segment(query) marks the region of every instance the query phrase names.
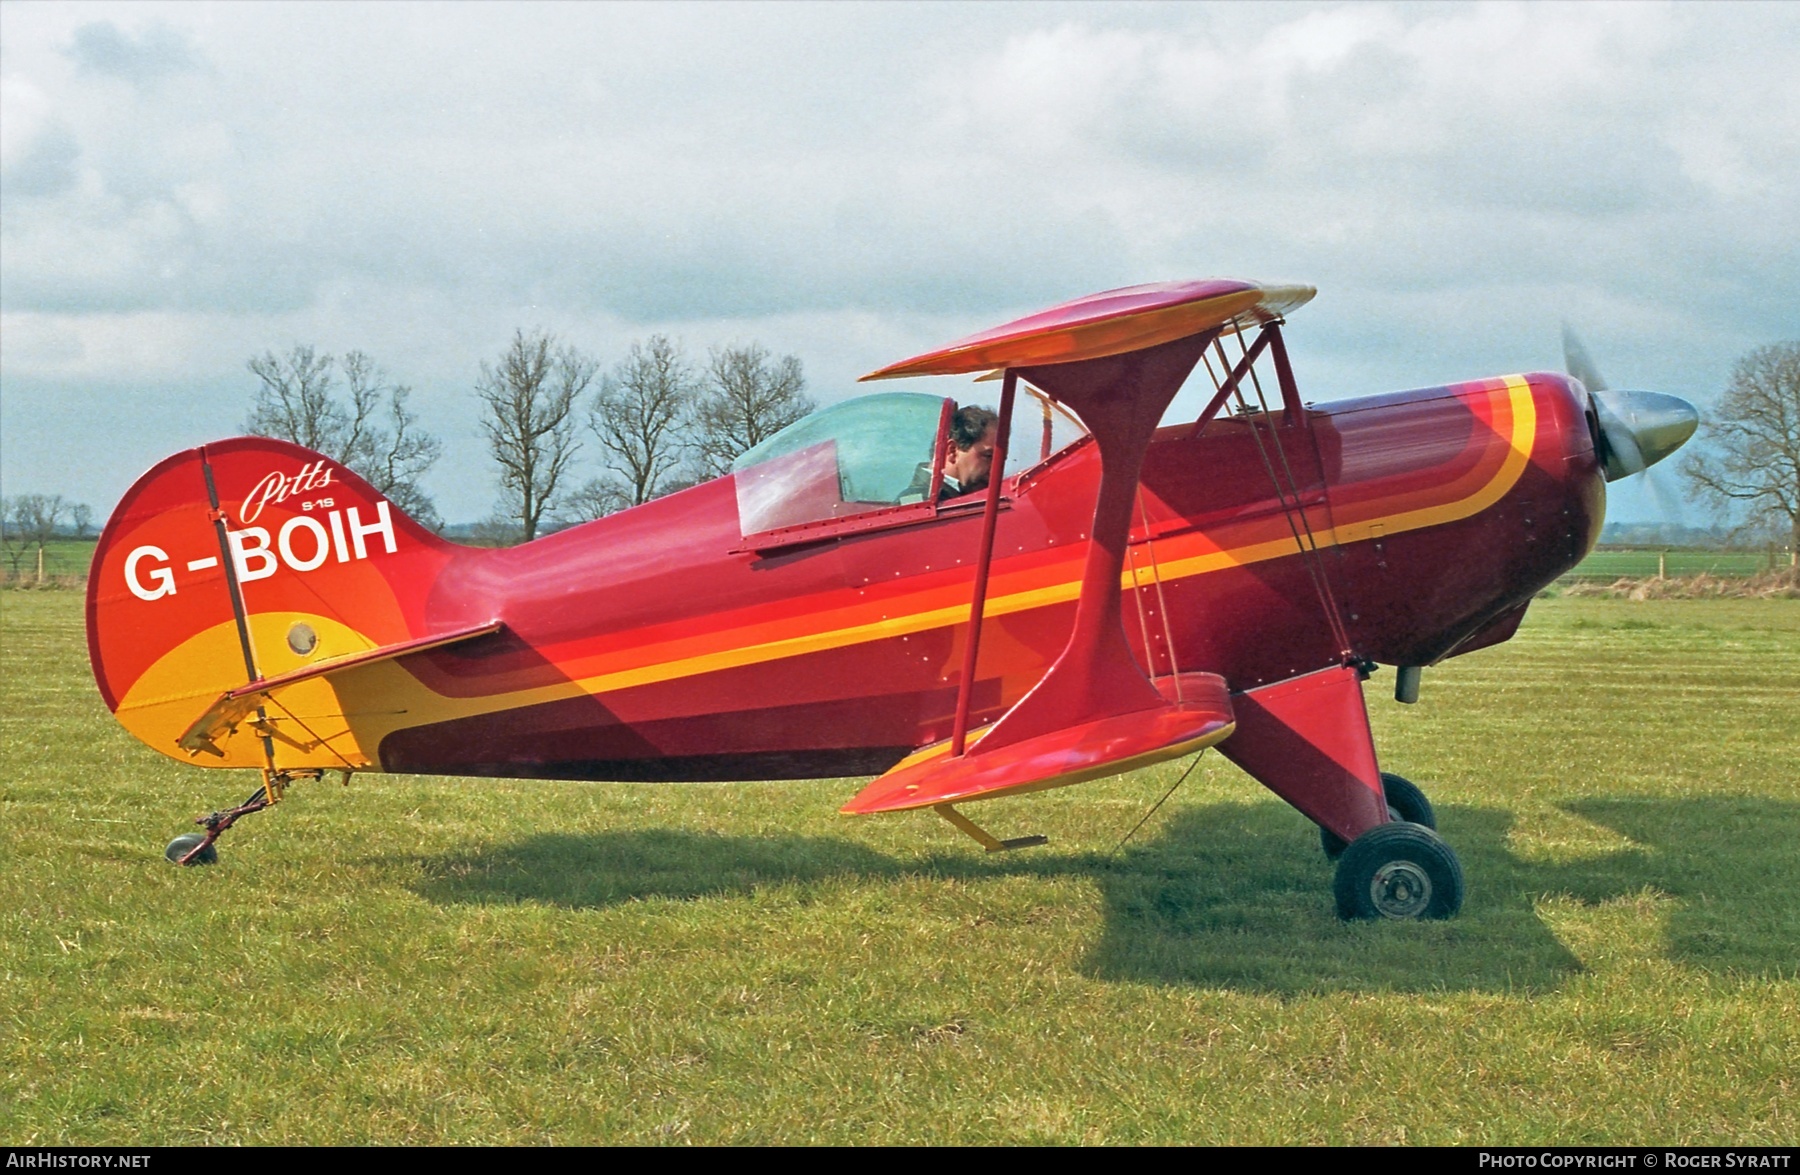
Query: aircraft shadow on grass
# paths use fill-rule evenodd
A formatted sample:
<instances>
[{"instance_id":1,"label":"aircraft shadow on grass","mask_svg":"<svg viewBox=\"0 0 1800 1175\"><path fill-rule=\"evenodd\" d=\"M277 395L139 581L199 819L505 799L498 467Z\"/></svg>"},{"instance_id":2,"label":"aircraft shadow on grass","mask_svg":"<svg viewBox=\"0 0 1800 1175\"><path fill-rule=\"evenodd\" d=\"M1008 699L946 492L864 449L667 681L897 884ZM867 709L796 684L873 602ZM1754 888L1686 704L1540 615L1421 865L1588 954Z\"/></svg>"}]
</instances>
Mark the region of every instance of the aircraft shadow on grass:
<instances>
[{"instance_id":1,"label":"aircraft shadow on grass","mask_svg":"<svg viewBox=\"0 0 1800 1175\"><path fill-rule=\"evenodd\" d=\"M479 853L426 858L417 892L440 905L541 903L574 909L602 908L641 899L692 900L745 895L761 887L849 878L866 883L919 875L972 880L1008 876L1090 876L1102 892L1104 928L1083 966L1098 979L1296 994L1332 990L1544 990L1583 968L1535 911L1538 897L1557 894L1592 905L1654 889L1675 899L1662 934L1667 958L1714 973L1793 974L1800 940L1800 804L1748 797L1581 800L1567 810L1628 837L1631 848L1560 865L1521 860L1506 845L1511 817L1499 810L1456 805L1440 808L1440 824L1457 848L1471 885L1460 917L1443 923L1342 924L1331 913L1331 870L1309 825L1280 803L1212 805L1182 812L1146 842L1118 856L1045 852L899 859L833 838L793 836L741 837L670 830L538 835Z\"/></svg>"}]
</instances>

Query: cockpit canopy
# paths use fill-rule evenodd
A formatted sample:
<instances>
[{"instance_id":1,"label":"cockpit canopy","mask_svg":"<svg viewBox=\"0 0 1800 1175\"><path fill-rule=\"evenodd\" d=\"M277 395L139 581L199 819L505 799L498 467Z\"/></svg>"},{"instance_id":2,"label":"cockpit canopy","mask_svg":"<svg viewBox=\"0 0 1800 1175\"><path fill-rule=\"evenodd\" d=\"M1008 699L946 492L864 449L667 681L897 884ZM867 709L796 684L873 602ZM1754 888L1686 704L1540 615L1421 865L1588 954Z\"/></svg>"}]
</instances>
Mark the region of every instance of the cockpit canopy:
<instances>
[{"instance_id":1,"label":"cockpit canopy","mask_svg":"<svg viewBox=\"0 0 1800 1175\"><path fill-rule=\"evenodd\" d=\"M923 393L895 392L860 397L813 412L742 454L733 462L742 534L747 535L927 501L932 468L949 400Z\"/></svg>"}]
</instances>

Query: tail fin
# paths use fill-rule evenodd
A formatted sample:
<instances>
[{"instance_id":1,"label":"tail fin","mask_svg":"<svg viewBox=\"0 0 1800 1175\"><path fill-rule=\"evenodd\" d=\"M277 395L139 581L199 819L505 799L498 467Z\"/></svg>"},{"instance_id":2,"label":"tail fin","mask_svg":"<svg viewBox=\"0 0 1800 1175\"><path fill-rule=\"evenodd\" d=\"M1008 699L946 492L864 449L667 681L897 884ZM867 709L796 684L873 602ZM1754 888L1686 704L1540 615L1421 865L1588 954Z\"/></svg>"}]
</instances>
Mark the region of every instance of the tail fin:
<instances>
[{"instance_id":1,"label":"tail fin","mask_svg":"<svg viewBox=\"0 0 1800 1175\"><path fill-rule=\"evenodd\" d=\"M461 548L425 530L354 473L329 458L287 442L264 438L238 438L179 453L151 469L128 490L100 536L87 587L89 657L103 698L125 727L155 749L182 759L181 736L220 694L330 660L427 637L423 604L438 575ZM303 735L305 709L322 716L341 708L323 680L292 687L318 696L301 696L282 750L282 766L365 766L369 760L340 721L332 734ZM269 766L271 728L222 740L207 765Z\"/></svg>"}]
</instances>

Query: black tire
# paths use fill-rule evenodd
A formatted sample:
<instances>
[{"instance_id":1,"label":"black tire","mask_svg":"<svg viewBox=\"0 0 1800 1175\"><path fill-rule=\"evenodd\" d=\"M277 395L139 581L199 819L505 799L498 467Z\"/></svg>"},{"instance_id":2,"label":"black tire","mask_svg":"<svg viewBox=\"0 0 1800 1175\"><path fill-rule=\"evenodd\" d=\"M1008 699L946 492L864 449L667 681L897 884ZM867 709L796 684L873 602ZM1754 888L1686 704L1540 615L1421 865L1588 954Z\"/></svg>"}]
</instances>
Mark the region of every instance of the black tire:
<instances>
[{"instance_id":1,"label":"black tire","mask_svg":"<svg viewBox=\"0 0 1800 1175\"><path fill-rule=\"evenodd\" d=\"M185 856L206 839L202 833L188 833L174 838L165 848L165 857L173 863L180 864ZM218 859L218 853L215 845L209 844L187 864L192 865L208 865L216 863Z\"/></svg>"},{"instance_id":2,"label":"black tire","mask_svg":"<svg viewBox=\"0 0 1800 1175\"><path fill-rule=\"evenodd\" d=\"M1435 830L1437 826L1434 809L1422 790L1405 778L1393 773L1383 772L1380 775L1391 820L1413 823ZM1328 859L1335 861L1341 856L1348 843L1329 830L1320 827L1321 847Z\"/></svg>"},{"instance_id":3,"label":"black tire","mask_svg":"<svg viewBox=\"0 0 1800 1175\"><path fill-rule=\"evenodd\" d=\"M1464 896L1464 878L1456 854L1434 831L1421 825L1405 822L1391 822L1369 830L1349 845L1339 862L1333 887L1339 917L1348 920L1383 918L1401 920L1450 918L1460 910Z\"/></svg>"},{"instance_id":4,"label":"black tire","mask_svg":"<svg viewBox=\"0 0 1800 1175\"><path fill-rule=\"evenodd\" d=\"M1437 826L1434 809L1421 789L1408 780L1396 774L1383 772L1381 778L1391 818L1400 820L1435 830Z\"/></svg>"}]
</instances>

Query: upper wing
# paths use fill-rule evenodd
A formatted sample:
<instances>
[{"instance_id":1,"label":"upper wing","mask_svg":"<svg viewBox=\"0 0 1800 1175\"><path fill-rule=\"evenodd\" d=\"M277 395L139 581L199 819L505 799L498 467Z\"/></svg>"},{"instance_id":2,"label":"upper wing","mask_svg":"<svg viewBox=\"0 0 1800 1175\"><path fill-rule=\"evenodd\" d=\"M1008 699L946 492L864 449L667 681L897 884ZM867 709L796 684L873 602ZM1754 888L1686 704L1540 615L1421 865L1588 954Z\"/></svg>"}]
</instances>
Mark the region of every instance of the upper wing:
<instances>
[{"instance_id":1,"label":"upper wing","mask_svg":"<svg viewBox=\"0 0 1800 1175\"><path fill-rule=\"evenodd\" d=\"M1311 300L1317 290L1309 285L1268 284L1232 279L1204 280L1148 284L1092 294L990 329L865 375L863 381L935 374L961 374L990 369L1071 363L1125 354L1215 330L1223 334L1281 317Z\"/></svg>"}]
</instances>

